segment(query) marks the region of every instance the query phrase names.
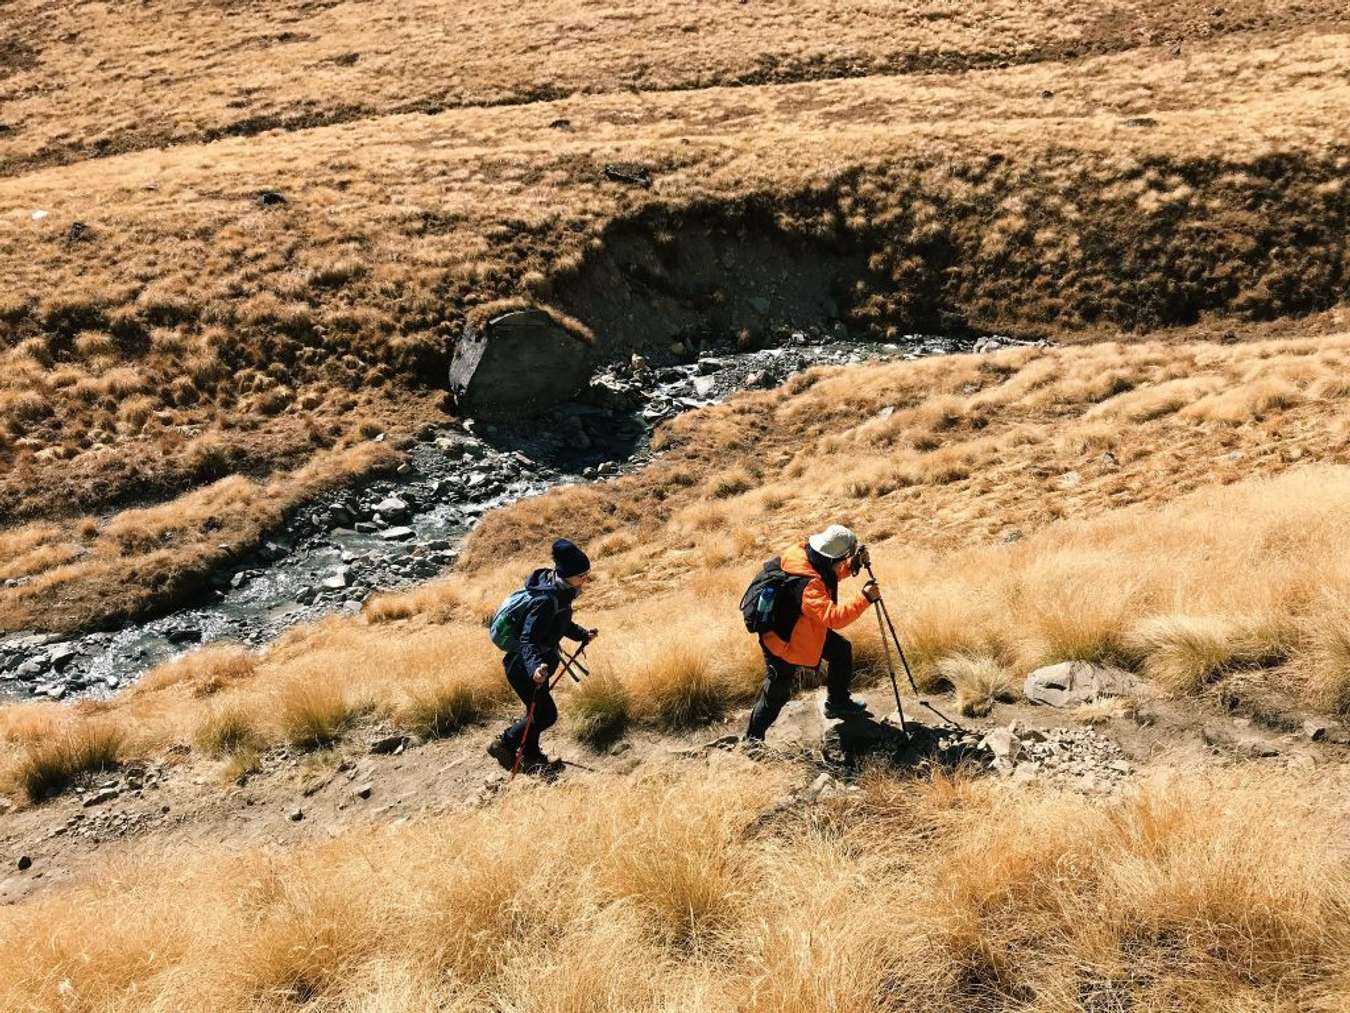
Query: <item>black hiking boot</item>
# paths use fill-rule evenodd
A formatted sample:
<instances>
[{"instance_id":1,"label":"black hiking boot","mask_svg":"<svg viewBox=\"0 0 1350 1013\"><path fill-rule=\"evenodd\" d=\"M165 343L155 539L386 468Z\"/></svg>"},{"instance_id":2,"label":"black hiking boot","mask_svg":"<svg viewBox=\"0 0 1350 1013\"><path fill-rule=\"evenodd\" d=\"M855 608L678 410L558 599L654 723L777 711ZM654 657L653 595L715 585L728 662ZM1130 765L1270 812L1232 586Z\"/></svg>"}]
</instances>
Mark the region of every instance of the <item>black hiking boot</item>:
<instances>
[{"instance_id":1,"label":"black hiking boot","mask_svg":"<svg viewBox=\"0 0 1350 1013\"><path fill-rule=\"evenodd\" d=\"M824 714L827 719L840 719L859 716L868 712L868 707L864 702L856 700L850 696L839 700L827 698L824 707Z\"/></svg>"},{"instance_id":2,"label":"black hiking boot","mask_svg":"<svg viewBox=\"0 0 1350 1013\"><path fill-rule=\"evenodd\" d=\"M505 769L509 771L514 768L516 751L514 747L500 738L495 738L487 747L487 753Z\"/></svg>"},{"instance_id":3,"label":"black hiking boot","mask_svg":"<svg viewBox=\"0 0 1350 1013\"><path fill-rule=\"evenodd\" d=\"M528 775L550 778L555 776L562 771L564 765L561 759L552 759L542 752L526 753L522 762L522 771Z\"/></svg>"}]
</instances>

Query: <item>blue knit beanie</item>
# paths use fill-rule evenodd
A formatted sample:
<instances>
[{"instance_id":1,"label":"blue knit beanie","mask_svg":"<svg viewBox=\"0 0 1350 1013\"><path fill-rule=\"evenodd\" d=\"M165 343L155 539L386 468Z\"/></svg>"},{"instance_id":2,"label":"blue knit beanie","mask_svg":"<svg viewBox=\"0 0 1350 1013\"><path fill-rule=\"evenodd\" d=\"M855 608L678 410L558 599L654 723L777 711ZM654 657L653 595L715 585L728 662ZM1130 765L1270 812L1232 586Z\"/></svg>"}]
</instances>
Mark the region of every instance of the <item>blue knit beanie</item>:
<instances>
[{"instance_id":1,"label":"blue knit beanie","mask_svg":"<svg viewBox=\"0 0 1350 1013\"><path fill-rule=\"evenodd\" d=\"M578 576L590 570L590 562L587 556L578 546L568 539L560 538L553 543L552 553L555 569L559 577L566 578Z\"/></svg>"}]
</instances>

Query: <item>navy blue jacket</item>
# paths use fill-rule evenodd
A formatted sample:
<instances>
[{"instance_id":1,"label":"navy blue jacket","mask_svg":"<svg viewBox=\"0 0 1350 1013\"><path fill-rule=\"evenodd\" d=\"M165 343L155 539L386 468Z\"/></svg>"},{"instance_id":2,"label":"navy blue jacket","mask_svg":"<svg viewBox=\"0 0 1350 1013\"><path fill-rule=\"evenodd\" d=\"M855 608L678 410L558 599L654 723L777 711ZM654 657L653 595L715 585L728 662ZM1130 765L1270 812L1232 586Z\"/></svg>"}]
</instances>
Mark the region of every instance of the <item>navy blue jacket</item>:
<instances>
[{"instance_id":1,"label":"navy blue jacket","mask_svg":"<svg viewBox=\"0 0 1350 1013\"><path fill-rule=\"evenodd\" d=\"M572 620L572 607L577 591L556 575L552 569L540 568L532 573L525 586L532 594L523 622L520 637L521 646L520 653L525 665L526 672L532 674L542 665L552 671L560 661L560 642L563 637L583 643L588 637L587 632Z\"/></svg>"}]
</instances>

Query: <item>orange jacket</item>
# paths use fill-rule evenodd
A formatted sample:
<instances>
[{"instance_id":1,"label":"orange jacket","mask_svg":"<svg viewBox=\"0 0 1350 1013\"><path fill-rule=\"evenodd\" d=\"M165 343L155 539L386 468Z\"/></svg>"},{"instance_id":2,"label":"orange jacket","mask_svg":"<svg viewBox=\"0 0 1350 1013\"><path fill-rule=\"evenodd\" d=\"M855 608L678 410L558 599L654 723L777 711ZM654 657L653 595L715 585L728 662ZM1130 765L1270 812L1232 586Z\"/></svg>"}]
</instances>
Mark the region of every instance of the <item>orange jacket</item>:
<instances>
[{"instance_id":1,"label":"orange jacket","mask_svg":"<svg viewBox=\"0 0 1350 1013\"><path fill-rule=\"evenodd\" d=\"M820 663L827 632L844 628L858 619L871 605L861 593L850 602L840 605L832 601L825 583L807 559L806 544L802 543L783 553L780 559L781 568L789 574L812 577L802 594L801 613L789 640L785 641L774 632L761 635L761 643L772 654L791 664L815 668ZM842 580L849 575L847 561L842 559L836 571Z\"/></svg>"}]
</instances>

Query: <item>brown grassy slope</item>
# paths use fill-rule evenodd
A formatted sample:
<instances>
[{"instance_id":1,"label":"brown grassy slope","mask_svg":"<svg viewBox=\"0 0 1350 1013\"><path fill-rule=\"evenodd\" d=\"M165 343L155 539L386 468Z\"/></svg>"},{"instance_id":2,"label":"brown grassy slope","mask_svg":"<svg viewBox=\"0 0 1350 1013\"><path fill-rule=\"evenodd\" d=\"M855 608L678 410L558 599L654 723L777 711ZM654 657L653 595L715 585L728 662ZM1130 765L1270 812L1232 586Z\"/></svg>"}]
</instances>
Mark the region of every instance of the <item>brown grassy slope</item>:
<instances>
[{"instance_id":1,"label":"brown grassy slope","mask_svg":"<svg viewBox=\"0 0 1350 1013\"><path fill-rule=\"evenodd\" d=\"M152 459L160 455L141 430L169 410L170 422L229 429L268 415L282 428L304 411L350 412L355 388L379 411L411 383L439 380L464 312L524 293L562 300L588 257L602 258L615 221L637 219L658 241L712 228L773 225L799 241L862 250L871 269L840 302L856 327L878 331L955 324L1035 330L1185 325L1212 311L1260 319L1324 308L1345 294L1344 181L1347 37L1312 37L1257 51L1235 46L1146 66L1118 57L1066 68L1028 68L911 82L871 80L642 98L602 97L549 106L413 117L111 160L33 175L0 186L10 206L51 208L42 224L16 210L5 220L0 262L12 282L0 314L7 354L0 452L18 463L44 453L76 465L41 461L33 479L0 487L0 507L7 515L95 508L131 482L115 453L96 469L78 458L115 435ZM659 166L652 194L599 183L598 165L616 156L645 156ZM1142 96L1179 110L1140 130L1102 113L1104 96ZM274 213L252 208L247 198L263 185L284 188L293 203ZM92 241L66 242L63 228L76 217L93 225ZM560 111L580 125L576 136L546 130ZM163 482L187 479L183 464L164 464ZM1274 97L1243 102L1259 86Z\"/></svg>"},{"instance_id":2,"label":"brown grassy slope","mask_svg":"<svg viewBox=\"0 0 1350 1013\"><path fill-rule=\"evenodd\" d=\"M103 522L89 516L75 522L31 524L0 536L5 578L33 578L0 594L0 629L66 631L113 626L178 606L186 596L202 592L213 570L244 558L311 497L378 473L392 471L403 457L389 445L366 442L339 449L316 452L305 465L260 482L235 474L153 506L123 511Z\"/></svg>"},{"instance_id":3,"label":"brown grassy slope","mask_svg":"<svg viewBox=\"0 0 1350 1013\"><path fill-rule=\"evenodd\" d=\"M1 300L0 518L70 517L176 492L236 468L259 476L427 404L409 391L441 380L448 350L465 318L524 295L570 308L592 264L601 266L618 236L638 231L653 246L640 269L660 279L662 250L687 235L774 229L789 244L855 251L867 266L838 302L855 329L882 335L904 328L966 326L1087 334L1207 321L1266 319L1334 306L1345 294L1347 36L1306 32L1253 49L1248 39L1183 51L963 74L704 90L673 95L597 96L524 107L410 116L101 160L0 181L0 196L13 211L0 220L0 269L12 283ZM643 157L658 168L650 193L600 182L597 168L612 157ZM292 203L264 212L248 200L263 185L285 189ZM1154 126L1127 126L1122 114L1156 110ZM93 226L85 239L67 240L65 229L76 218ZM547 128L558 115L574 122L572 135ZM31 221L31 206L51 209L49 219Z\"/></svg>"},{"instance_id":4,"label":"brown grassy slope","mask_svg":"<svg viewBox=\"0 0 1350 1013\"><path fill-rule=\"evenodd\" d=\"M8 1010L117 1012L170 1008L233 1011L286 1008L344 1011L607 1010L866 1012L911 1010L1083 1009L1085 995L1110 1008L1181 1011L1338 1009L1350 972L1346 867L1323 844L1327 829L1318 807L1339 802L1340 786L1290 776L1163 780L1105 804L1054 792L1034 794L989 781L868 776L858 792L817 805L774 805L808 776L718 754L711 768L667 769L617 783L606 777L544 789L521 783L488 806L276 853L145 848L89 884L0 911L10 972L0 979L0 998Z\"/></svg>"},{"instance_id":5,"label":"brown grassy slope","mask_svg":"<svg viewBox=\"0 0 1350 1013\"><path fill-rule=\"evenodd\" d=\"M987 0L977 5L881 0L860 4L816 2L790 6L717 1L598 4L553 0L517 10L481 2L303 2L220 4L192 0L73 8L24 0L6 6L7 45L0 53L0 112L8 126L0 152L0 174L12 174L46 164L283 128L294 129L407 111L434 112L462 106L522 103L581 93L677 90L927 71L954 71L1060 60L1125 50L1346 23L1343 5L1325 0L1289 7L1248 0L1188 13L1156 0L1115 8L1087 0L1054 4Z\"/></svg>"}]
</instances>

